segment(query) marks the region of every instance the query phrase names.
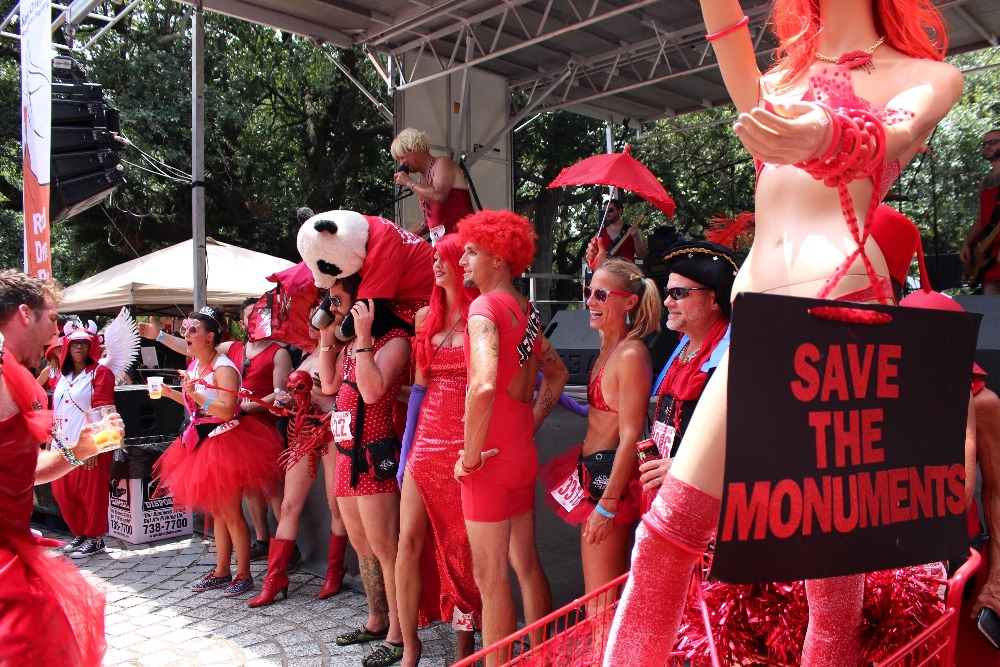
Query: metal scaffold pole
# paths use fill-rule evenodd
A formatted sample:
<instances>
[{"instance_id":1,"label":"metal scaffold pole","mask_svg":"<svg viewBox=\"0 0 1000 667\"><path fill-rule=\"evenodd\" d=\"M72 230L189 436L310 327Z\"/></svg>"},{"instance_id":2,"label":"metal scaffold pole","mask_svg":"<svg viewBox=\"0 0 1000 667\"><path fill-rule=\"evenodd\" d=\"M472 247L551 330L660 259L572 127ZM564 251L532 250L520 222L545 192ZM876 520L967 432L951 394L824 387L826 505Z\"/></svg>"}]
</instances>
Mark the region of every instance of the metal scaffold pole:
<instances>
[{"instance_id":1,"label":"metal scaffold pole","mask_svg":"<svg viewBox=\"0 0 1000 667\"><path fill-rule=\"evenodd\" d=\"M192 77L192 207L193 293L194 309L198 310L206 305L207 285L207 268L205 219L204 160L204 88L204 19L203 8L200 1L192 14L192 55L191 59Z\"/></svg>"}]
</instances>

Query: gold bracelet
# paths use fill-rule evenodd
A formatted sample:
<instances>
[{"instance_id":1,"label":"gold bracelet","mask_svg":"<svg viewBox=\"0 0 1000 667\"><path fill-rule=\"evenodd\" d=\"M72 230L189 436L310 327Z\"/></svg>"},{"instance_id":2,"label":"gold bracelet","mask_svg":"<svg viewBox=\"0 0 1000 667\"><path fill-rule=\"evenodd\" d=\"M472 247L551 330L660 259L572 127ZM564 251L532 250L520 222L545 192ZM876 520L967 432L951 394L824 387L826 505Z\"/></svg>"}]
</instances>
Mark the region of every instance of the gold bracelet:
<instances>
[{"instance_id":1,"label":"gold bracelet","mask_svg":"<svg viewBox=\"0 0 1000 667\"><path fill-rule=\"evenodd\" d=\"M329 351L334 348L332 347L334 346L320 346L320 352L325 352Z\"/></svg>"}]
</instances>

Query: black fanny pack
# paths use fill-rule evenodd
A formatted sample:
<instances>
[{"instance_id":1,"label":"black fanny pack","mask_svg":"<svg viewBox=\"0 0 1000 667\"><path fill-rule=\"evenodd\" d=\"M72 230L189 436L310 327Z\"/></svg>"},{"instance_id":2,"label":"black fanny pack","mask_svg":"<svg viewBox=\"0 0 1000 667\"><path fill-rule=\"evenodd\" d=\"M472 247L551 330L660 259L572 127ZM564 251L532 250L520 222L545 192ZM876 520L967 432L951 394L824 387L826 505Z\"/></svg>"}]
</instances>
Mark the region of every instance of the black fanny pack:
<instances>
[{"instance_id":1,"label":"black fanny pack","mask_svg":"<svg viewBox=\"0 0 1000 667\"><path fill-rule=\"evenodd\" d=\"M342 382L353 388L358 395L358 402L353 433L353 447L349 449L342 447L337 442L335 445L338 451L351 459L350 488L356 489L360 473L367 473L375 482L384 482L395 479L398 471L401 443L396 435L364 445L359 445L363 440L363 424L365 409L365 404L356 383L345 380Z\"/></svg>"},{"instance_id":2,"label":"black fanny pack","mask_svg":"<svg viewBox=\"0 0 1000 667\"><path fill-rule=\"evenodd\" d=\"M586 456L581 455L578 461L578 474L581 487L587 490L588 496L587 500L595 504L601 500L609 482L617 450L602 450Z\"/></svg>"}]
</instances>

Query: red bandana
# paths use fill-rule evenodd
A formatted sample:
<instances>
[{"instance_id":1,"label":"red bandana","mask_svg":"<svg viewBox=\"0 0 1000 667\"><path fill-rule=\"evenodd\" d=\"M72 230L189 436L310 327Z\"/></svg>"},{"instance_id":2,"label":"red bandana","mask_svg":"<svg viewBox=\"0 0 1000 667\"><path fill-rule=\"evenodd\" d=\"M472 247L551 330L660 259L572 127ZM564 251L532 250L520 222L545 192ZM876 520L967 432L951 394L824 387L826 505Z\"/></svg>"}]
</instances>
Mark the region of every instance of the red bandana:
<instances>
[{"instance_id":1,"label":"red bandana","mask_svg":"<svg viewBox=\"0 0 1000 667\"><path fill-rule=\"evenodd\" d=\"M656 392L658 396L672 395L675 399L683 401L695 400L699 398L707 381L708 373L701 371L702 367L725 334L730 322L724 317L719 317L712 326L698 351L690 361L682 362L679 354Z\"/></svg>"}]
</instances>

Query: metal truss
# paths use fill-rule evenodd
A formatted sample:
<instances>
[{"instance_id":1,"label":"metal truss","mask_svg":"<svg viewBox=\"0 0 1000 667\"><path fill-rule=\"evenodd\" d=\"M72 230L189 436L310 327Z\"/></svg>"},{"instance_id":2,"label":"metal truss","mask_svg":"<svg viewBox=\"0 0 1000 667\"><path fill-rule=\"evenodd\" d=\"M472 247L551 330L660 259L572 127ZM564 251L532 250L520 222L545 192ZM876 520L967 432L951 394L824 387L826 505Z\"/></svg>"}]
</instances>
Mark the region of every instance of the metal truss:
<instances>
[{"instance_id":1,"label":"metal truss","mask_svg":"<svg viewBox=\"0 0 1000 667\"><path fill-rule=\"evenodd\" d=\"M62 27L70 42L70 46L53 43L53 48L64 51L86 51L102 36L137 6L141 0L134 0L114 15L107 15L96 13L92 11L102 0L74 0L68 4L51 3L51 7L60 11L53 21L51 29L53 33ZM89 40L81 46L74 46L74 37L79 27L85 20L93 20L104 22L102 26L90 36ZM20 35L6 30L19 13L20 7L17 2L0 24L0 36L16 39L20 40Z\"/></svg>"}]
</instances>

